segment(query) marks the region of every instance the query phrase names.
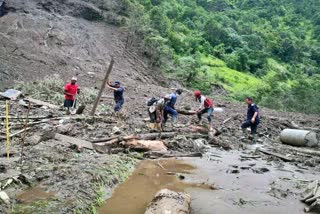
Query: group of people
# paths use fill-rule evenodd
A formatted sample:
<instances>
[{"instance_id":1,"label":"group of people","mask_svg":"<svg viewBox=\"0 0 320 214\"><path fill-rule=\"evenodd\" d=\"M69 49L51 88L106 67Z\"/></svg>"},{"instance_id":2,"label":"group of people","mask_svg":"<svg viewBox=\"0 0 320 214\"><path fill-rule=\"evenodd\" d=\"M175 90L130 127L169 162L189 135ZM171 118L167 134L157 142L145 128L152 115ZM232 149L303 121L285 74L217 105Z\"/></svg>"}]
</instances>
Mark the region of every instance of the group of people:
<instances>
[{"instance_id":1,"label":"group of people","mask_svg":"<svg viewBox=\"0 0 320 214\"><path fill-rule=\"evenodd\" d=\"M177 89L172 93L166 95L159 99L153 98L148 101L148 111L150 118L150 126L149 126L151 130L155 130L162 131L168 119L168 115L171 115L173 125L175 126L177 122L178 113L176 109L175 110L175 105L177 101L177 97L182 94L182 89ZM213 101L203 95L202 95L200 91L195 91L194 94L196 101L200 103L199 108L195 112L197 115L199 120L198 121L199 125L201 122L203 114L207 113L207 117L209 124L209 129L212 129L212 116L214 109Z\"/></svg>"},{"instance_id":2,"label":"group of people","mask_svg":"<svg viewBox=\"0 0 320 214\"><path fill-rule=\"evenodd\" d=\"M147 103L150 120L149 128L153 131L163 131L170 114L172 118L173 127L177 124L178 113L175 107L177 100L178 96L183 93L183 89L177 89L172 93L164 96L160 98L151 98ZM251 128L252 140L255 143L257 139L257 127L260 122L259 115L259 109L255 103L254 103L252 98L248 97L245 100L248 106L247 113L247 117L245 122L241 126L243 133L246 134L246 130L249 126ZM212 100L203 95L200 91L194 91L195 101L200 103L199 108L194 112L198 118L198 123L201 124L203 114L207 114L208 125L208 129L211 130L212 128L212 118L214 110L214 105ZM72 76L71 82L65 85L64 89L65 99L64 105L67 109L67 114L70 114L70 108L75 108L76 104L76 96L80 93L80 89L77 83L77 78ZM115 104L114 111L118 112L121 110L124 103L124 98L123 94L125 90L121 85L120 81L116 81L112 82L110 80L107 84L108 88L113 91Z\"/></svg>"}]
</instances>

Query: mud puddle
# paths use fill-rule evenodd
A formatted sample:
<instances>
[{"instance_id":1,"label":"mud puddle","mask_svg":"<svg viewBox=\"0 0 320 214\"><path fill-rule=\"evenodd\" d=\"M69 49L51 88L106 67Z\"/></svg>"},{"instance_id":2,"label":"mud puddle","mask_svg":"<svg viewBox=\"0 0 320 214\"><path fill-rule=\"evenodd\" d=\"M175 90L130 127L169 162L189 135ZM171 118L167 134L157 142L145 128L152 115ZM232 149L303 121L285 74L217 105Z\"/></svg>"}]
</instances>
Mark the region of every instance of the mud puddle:
<instances>
[{"instance_id":1,"label":"mud puddle","mask_svg":"<svg viewBox=\"0 0 320 214\"><path fill-rule=\"evenodd\" d=\"M303 213L304 204L300 202L301 195L308 181L319 179L320 173L310 170L304 170L298 167L293 164L281 162L268 162L259 158L242 158L253 156L250 154L237 151L222 151L212 148L203 159L195 158L182 159L187 163L189 163L196 167L192 174L188 175L190 180L205 181L216 184L217 190L209 192L198 189L188 189L187 192L191 195L192 199L191 206L193 214L200 214L225 213L240 214L245 213L250 214L254 214L258 213L263 214L275 213L288 214L298 214Z\"/></svg>"},{"instance_id":2,"label":"mud puddle","mask_svg":"<svg viewBox=\"0 0 320 214\"><path fill-rule=\"evenodd\" d=\"M163 159L165 160L153 161L147 160L140 163L134 172L127 181L117 187L114 192L111 198L107 200L105 204L99 209L99 214L117 214L121 213L142 214L145 212L147 206L151 201L156 193L163 188L167 188L176 191L184 191L191 188L197 189L201 189L204 191L212 191L213 186L203 183L189 183L190 179L187 179L191 173L195 170L195 167L181 160L171 159Z\"/></svg>"},{"instance_id":3,"label":"mud puddle","mask_svg":"<svg viewBox=\"0 0 320 214\"><path fill-rule=\"evenodd\" d=\"M17 200L21 203L29 204L40 200L48 200L54 197L55 197L55 195L54 193L45 191L43 188L39 187L33 187L35 188L31 188L17 195Z\"/></svg>"}]
</instances>

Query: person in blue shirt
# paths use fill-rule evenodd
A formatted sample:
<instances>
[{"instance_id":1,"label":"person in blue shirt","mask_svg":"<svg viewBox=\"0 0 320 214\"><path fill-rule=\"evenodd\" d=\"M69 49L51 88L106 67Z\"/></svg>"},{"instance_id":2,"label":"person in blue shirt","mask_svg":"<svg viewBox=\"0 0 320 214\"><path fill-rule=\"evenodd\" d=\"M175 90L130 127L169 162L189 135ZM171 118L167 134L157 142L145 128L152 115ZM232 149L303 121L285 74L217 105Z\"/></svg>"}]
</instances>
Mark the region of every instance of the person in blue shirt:
<instances>
[{"instance_id":1,"label":"person in blue shirt","mask_svg":"<svg viewBox=\"0 0 320 214\"><path fill-rule=\"evenodd\" d=\"M247 112L247 116L246 120L241 126L242 130L245 135L246 131L246 128L250 127L251 128L252 140L253 143L256 143L257 133L257 128L260 122L259 114L259 110L258 106L254 103L253 104L253 99L249 97L248 96L245 100L245 101L248 105Z\"/></svg>"},{"instance_id":2,"label":"person in blue shirt","mask_svg":"<svg viewBox=\"0 0 320 214\"><path fill-rule=\"evenodd\" d=\"M120 86L120 81L116 81L113 83L110 81L109 80L107 87L110 89L114 91L114 99L116 104L114 108L115 113L116 112L119 112L121 109L124 103L124 98L123 96L124 88Z\"/></svg>"},{"instance_id":3,"label":"person in blue shirt","mask_svg":"<svg viewBox=\"0 0 320 214\"><path fill-rule=\"evenodd\" d=\"M170 115L172 116L172 120L174 124L177 122L178 113L175 109L175 105L177 101L177 97L182 94L182 89L178 89L169 95L171 97L168 97L169 99L166 103L164 110L164 124L167 121L168 117L168 115Z\"/></svg>"}]
</instances>

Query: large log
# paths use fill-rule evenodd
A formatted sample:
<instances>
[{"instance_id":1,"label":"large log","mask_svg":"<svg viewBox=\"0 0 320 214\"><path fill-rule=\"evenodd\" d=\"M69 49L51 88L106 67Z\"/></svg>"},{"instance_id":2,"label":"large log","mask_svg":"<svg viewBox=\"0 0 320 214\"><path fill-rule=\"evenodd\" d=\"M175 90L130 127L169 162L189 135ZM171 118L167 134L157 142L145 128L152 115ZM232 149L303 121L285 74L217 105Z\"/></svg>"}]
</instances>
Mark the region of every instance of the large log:
<instances>
[{"instance_id":1,"label":"large log","mask_svg":"<svg viewBox=\"0 0 320 214\"><path fill-rule=\"evenodd\" d=\"M116 144L122 141L139 140L150 140L165 139L173 137L177 135L177 133L173 132L163 132L159 133L153 133L134 135L122 136L116 137L112 137L103 139L99 139L91 140L92 143L98 143L98 145L109 144ZM103 143L104 142L106 143Z\"/></svg>"},{"instance_id":2,"label":"large log","mask_svg":"<svg viewBox=\"0 0 320 214\"><path fill-rule=\"evenodd\" d=\"M315 132L305 130L289 129L285 129L281 132L280 137L280 139L282 143L291 145L296 146L305 146L312 147L319 146L319 141L318 143L317 137Z\"/></svg>"},{"instance_id":3,"label":"large log","mask_svg":"<svg viewBox=\"0 0 320 214\"><path fill-rule=\"evenodd\" d=\"M188 194L181 192L176 192L166 189L161 189L155 196L145 212L145 214L163 214L167 213L178 214L188 214L191 212L190 209L191 198Z\"/></svg>"},{"instance_id":4,"label":"large log","mask_svg":"<svg viewBox=\"0 0 320 214\"><path fill-rule=\"evenodd\" d=\"M92 143L81 139L75 138L60 134L57 133L55 136L55 139L60 141L64 143L67 143L76 145L81 148L83 147L89 149L93 150L94 149Z\"/></svg>"},{"instance_id":5,"label":"large log","mask_svg":"<svg viewBox=\"0 0 320 214\"><path fill-rule=\"evenodd\" d=\"M269 155L279 158L286 162L291 162L295 160L291 158L278 153L267 151L260 148L261 149L258 149L259 152Z\"/></svg>"},{"instance_id":6,"label":"large log","mask_svg":"<svg viewBox=\"0 0 320 214\"><path fill-rule=\"evenodd\" d=\"M144 157L152 159L164 158L168 158L185 157L202 157L202 153L196 152L198 153L175 153L154 151L144 152Z\"/></svg>"},{"instance_id":7,"label":"large log","mask_svg":"<svg viewBox=\"0 0 320 214\"><path fill-rule=\"evenodd\" d=\"M38 106L47 106L48 108L55 109L59 109L59 106L46 102L31 98L32 97L28 97L23 100L26 100Z\"/></svg>"}]
</instances>

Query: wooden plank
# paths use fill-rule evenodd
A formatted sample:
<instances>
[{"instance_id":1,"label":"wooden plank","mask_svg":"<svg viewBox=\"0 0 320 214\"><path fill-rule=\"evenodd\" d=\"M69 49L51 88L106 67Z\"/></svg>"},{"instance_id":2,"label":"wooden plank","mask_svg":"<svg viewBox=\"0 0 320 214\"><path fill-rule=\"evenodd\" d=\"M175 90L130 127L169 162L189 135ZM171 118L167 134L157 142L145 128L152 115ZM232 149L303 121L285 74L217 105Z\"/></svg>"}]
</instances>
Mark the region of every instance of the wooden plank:
<instances>
[{"instance_id":1,"label":"wooden plank","mask_svg":"<svg viewBox=\"0 0 320 214\"><path fill-rule=\"evenodd\" d=\"M47 106L48 108L55 109L59 109L59 106L46 102L31 98L32 97L28 97L23 100L26 100L36 105L41 106Z\"/></svg>"},{"instance_id":2,"label":"wooden plank","mask_svg":"<svg viewBox=\"0 0 320 214\"><path fill-rule=\"evenodd\" d=\"M258 149L259 152L269 155L277 157L283 160L283 161L290 162L294 161L295 160L291 158L278 153L267 151L262 149Z\"/></svg>"},{"instance_id":3,"label":"wooden plank","mask_svg":"<svg viewBox=\"0 0 320 214\"><path fill-rule=\"evenodd\" d=\"M55 139L60 141L64 143L68 143L71 144L76 145L81 148L88 148L86 149L94 150L92 143L81 139L75 138L68 136L56 133L55 135Z\"/></svg>"}]
</instances>

